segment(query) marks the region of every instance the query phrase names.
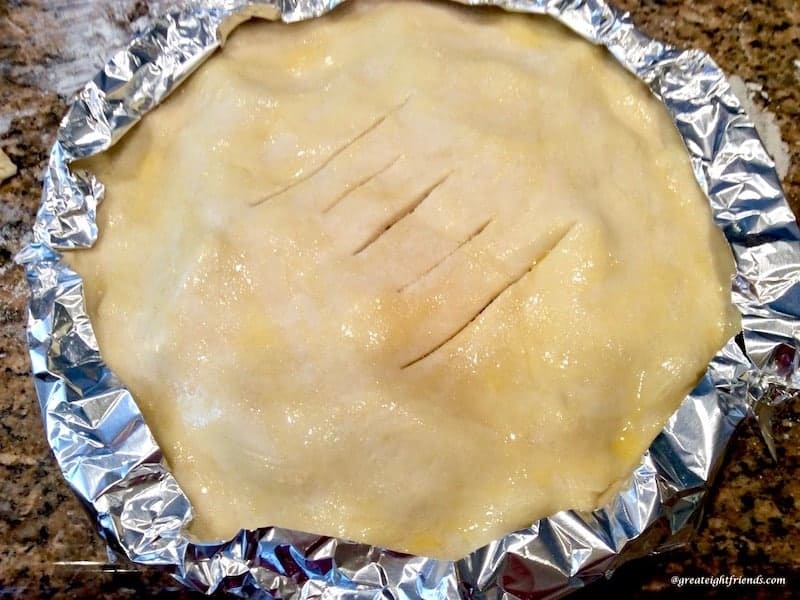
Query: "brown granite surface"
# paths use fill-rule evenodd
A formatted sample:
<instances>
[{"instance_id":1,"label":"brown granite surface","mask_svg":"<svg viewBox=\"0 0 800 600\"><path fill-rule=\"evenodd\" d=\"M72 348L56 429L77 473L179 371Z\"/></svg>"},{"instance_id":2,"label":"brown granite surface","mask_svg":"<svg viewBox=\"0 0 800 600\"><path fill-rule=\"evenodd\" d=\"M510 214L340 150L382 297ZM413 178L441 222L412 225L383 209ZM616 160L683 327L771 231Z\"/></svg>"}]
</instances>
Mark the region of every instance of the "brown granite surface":
<instances>
[{"instance_id":1,"label":"brown granite surface","mask_svg":"<svg viewBox=\"0 0 800 600\"><path fill-rule=\"evenodd\" d=\"M0 0L0 146L19 168L18 174L0 185L0 469L0 598L83 598L192 597L161 571L109 564L104 547L83 510L62 479L46 444L31 380L23 332L26 290L21 270L9 262L28 236L39 201L41 171L69 96L93 74L108 54L168 3L163 0ZM778 419L776 435L778 462L771 461L753 425L743 427L734 441L707 508L704 524L688 548L626 565L611 580L590 587L575 597L689 598L699 595L716 598L800 598L800 407L797 402ZM783 184L795 213L800 207L800 4L795 0L617 0L617 4L633 12L634 20L650 34L683 47L698 47L708 51L729 74L737 74L751 84L757 105L774 113L793 160ZM724 587L673 585L672 576L713 576L742 575L786 578L785 584Z\"/></svg>"}]
</instances>

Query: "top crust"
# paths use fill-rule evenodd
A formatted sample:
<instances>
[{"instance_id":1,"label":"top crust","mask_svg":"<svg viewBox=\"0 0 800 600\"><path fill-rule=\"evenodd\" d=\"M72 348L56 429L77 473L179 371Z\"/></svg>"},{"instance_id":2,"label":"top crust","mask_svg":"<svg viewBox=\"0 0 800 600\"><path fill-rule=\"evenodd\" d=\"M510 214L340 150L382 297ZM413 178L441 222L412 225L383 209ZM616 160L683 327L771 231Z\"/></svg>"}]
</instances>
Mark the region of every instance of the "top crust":
<instances>
[{"instance_id":1,"label":"top crust","mask_svg":"<svg viewBox=\"0 0 800 600\"><path fill-rule=\"evenodd\" d=\"M131 390L196 512L191 531L204 539L229 537L242 528L275 525L358 540L418 554L451 559L560 509L593 509L616 481L626 476L717 351L739 327L729 299L733 260L693 176L682 144L663 106L607 55L547 19L417 1L369 2L358 0L312 22L290 25L258 22L239 27L219 54L111 150L80 165L95 172L108 190L98 216L101 234L95 249L71 253L67 259L85 278L89 309L104 358Z\"/></svg>"}]
</instances>

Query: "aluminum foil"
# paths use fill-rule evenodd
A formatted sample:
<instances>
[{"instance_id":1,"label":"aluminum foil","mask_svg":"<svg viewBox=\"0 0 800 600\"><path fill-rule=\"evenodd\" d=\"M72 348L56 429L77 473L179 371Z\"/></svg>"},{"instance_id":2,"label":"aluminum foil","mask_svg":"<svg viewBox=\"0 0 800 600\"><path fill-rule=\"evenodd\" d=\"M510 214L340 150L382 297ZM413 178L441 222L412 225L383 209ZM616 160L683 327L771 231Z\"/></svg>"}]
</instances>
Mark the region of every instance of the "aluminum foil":
<instances>
[{"instance_id":1,"label":"aluminum foil","mask_svg":"<svg viewBox=\"0 0 800 600\"><path fill-rule=\"evenodd\" d=\"M715 220L731 245L738 268L731 296L743 315L743 333L716 354L703 378L670 419L619 493L606 506L590 513L564 511L496 541L458 561L436 561L342 540L269 527L241 533L226 543L200 544L183 531L192 517L191 503L172 476L130 393L102 361L84 304L81 279L61 261L58 249L90 247L97 237L95 214L104 186L90 173L69 171L70 162L104 151L172 91L221 45L233 27L253 16L294 21L320 16L344 0L217 0L197 3L166 14L108 62L102 71L78 93L61 124L44 177L43 196L31 243L16 259L24 265L31 288L28 333L34 378L49 442L67 481L89 508L109 546L139 564L168 566L185 585L206 592L225 590L242 596L270 598L547 598L560 596L610 573L626 560L684 543L698 523L704 499L734 428L751 413L767 421L772 407L795 396L800 384L798 328L800 324L800 232L784 197L771 160L719 68L702 52L677 50L645 36L624 15L600 0L470 0L471 5L493 4L512 11L551 15L593 43L604 45L628 69L644 81L669 110L685 142L698 181L707 194Z\"/></svg>"}]
</instances>

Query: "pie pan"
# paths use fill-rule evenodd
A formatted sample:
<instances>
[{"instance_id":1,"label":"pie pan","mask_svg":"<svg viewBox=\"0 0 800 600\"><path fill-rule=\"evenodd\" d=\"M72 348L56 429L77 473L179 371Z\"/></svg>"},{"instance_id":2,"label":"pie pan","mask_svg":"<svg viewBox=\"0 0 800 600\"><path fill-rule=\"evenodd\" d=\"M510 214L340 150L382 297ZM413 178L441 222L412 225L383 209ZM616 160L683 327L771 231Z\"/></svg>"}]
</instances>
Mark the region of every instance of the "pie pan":
<instances>
[{"instance_id":1,"label":"pie pan","mask_svg":"<svg viewBox=\"0 0 800 600\"><path fill-rule=\"evenodd\" d=\"M712 359L704 376L667 422L621 490L604 506L592 512L563 511L495 541L458 561L433 560L342 540L271 527L243 531L225 543L204 544L185 532L192 506L171 473L130 392L103 362L83 301L82 279L61 261L59 250L90 247L97 237L96 212L104 187L91 173L70 171L69 164L108 149L217 50L233 27L252 17L290 22L320 17L343 0L203 0L167 13L117 55L78 94L60 126L44 178L42 203L34 229L34 240L16 258L25 268L31 289L28 335L34 378L47 437L66 480L86 506L111 548L139 564L164 566L189 587L206 592L224 590L244 596L354 598L557 597L613 572L623 561L683 544L698 524L705 497L734 429L749 415L758 415L768 436L770 409L796 394L800 308L800 232L784 198L772 162L721 71L705 53L673 49L638 32L627 16L601 1L505 0L464 2L553 17L593 43L605 46L624 67L640 78L665 105L685 143L698 182L708 198L714 219L729 243L738 269L731 296L742 317L743 331Z\"/></svg>"}]
</instances>

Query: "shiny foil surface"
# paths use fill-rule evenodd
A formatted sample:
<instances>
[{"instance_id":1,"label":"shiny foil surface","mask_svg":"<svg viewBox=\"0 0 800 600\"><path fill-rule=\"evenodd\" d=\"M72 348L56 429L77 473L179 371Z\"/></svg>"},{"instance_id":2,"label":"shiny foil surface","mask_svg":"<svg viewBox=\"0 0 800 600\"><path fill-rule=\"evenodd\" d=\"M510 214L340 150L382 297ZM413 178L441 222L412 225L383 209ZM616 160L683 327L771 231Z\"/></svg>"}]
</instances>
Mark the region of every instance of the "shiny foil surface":
<instances>
[{"instance_id":1,"label":"shiny foil surface","mask_svg":"<svg viewBox=\"0 0 800 600\"><path fill-rule=\"evenodd\" d=\"M715 355L703 378L665 425L619 493L605 506L589 513L563 511L483 547L459 561L442 561L406 555L362 544L271 527L241 531L232 541L214 544L198 543L183 531L192 516L192 505L173 477L131 394L103 362L83 301L81 278L62 262L58 249L90 247L97 238L96 212L104 187L90 172L70 172L69 163L106 150L218 49L234 26L251 17L295 21L321 16L344 0L202 0L166 14L118 54L78 94L62 122L44 176L43 195L32 242L16 258L25 268L31 291L28 332L32 369L48 439L66 479L95 517L97 527L112 548L140 564L168 566L185 585L204 592L224 590L249 598L548 598L561 596L613 571L625 561L684 543L698 524L704 499L734 429L750 414L758 417L768 443L771 408L796 396L800 383L798 330L800 326L800 231L784 198L773 163L719 68L702 51L673 49L638 32L627 17L601 0L469 0L464 5L496 5L511 11L551 15L593 43L604 45L666 105L686 145L697 180L707 194L715 221L730 243L738 268L731 295L742 315L744 332Z\"/></svg>"}]
</instances>

